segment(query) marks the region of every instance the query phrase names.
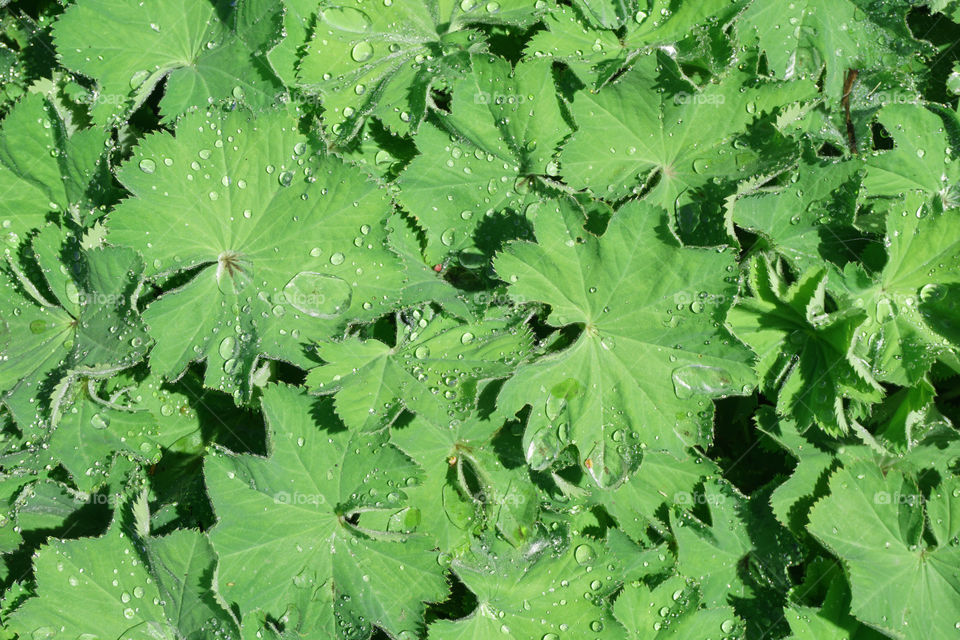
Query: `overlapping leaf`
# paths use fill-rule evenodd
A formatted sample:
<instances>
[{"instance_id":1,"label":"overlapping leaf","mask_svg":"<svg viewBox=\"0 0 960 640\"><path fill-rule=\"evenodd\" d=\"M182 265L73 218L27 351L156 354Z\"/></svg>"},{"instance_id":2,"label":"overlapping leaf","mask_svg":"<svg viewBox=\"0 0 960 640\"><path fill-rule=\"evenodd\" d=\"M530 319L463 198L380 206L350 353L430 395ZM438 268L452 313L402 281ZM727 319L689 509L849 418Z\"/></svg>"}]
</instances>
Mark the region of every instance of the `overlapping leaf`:
<instances>
[{"instance_id":1,"label":"overlapping leaf","mask_svg":"<svg viewBox=\"0 0 960 640\"><path fill-rule=\"evenodd\" d=\"M253 58L262 42L256 38L258 31L238 22L236 8L229 3L198 0L178 0L162 4L140 2L136 0L83 0L70 7L58 21L53 34L63 66L97 80L98 88L90 100L94 118L102 123L119 120L140 106L160 82L165 81L165 93L160 106L165 118L172 119L192 107L207 105L208 100L242 100L256 107L272 105L278 91L268 68Z\"/></svg>"},{"instance_id":2,"label":"overlapping leaf","mask_svg":"<svg viewBox=\"0 0 960 640\"><path fill-rule=\"evenodd\" d=\"M389 528L377 529L379 512L400 513L407 508L405 488L417 484L418 468L380 434L356 434L339 427L328 409L293 388L279 386L265 390L264 407L268 427L270 456L208 456L205 475L219 522L210 535L220 559L218 572L222 596L248 613L260 609L277 619L294 609L336 628L339 638L368 634L373 624L395 634L417 632L425 602L443 600L446 589L436 554L424 536L406 532L405 517ZM258 524L265 517L273 524L268 529Z\"/></svg>"},{"instance_id":3,"label":"overlapping leaf","mask_svg":"<svg viewBox=\"0 0 960 640\"><path fill-rule=\"evenodd\" d=\"M521 369L505 384L499 398L502 410L518 410L528 404L533 407L525 438L528 463L540 469L566 445L577 445L584 468L600 486L617 485L634 471L641 458L641 446L683 454L685 448L710 441L710 397L743 393L751 388L750 354L721 327L734 291L732 258L723 252L682 248L669 232L663 212L654 206L630 204L619 210L600 239L583 229L580 214L574 210L540 212L535 222L537 243L513 243L494 264L500 277L510 283L510 294L519 301L542 301L552 307L547 322L556 327L576 325L581 334L566 348Z\"/></svg>"},{"instance_id":4,"label":"overlapping leaf","mask_svg":"<svg viewBox=\"0 0 960 640\"><path fill-rule=\"evenodd\" d=\"M120 172L120 178L135 196L123 202L110 216L110 241L136 247L143 253L149 277L189 273L190 280L152 302L143 315L158 343L151 353L151 365L164 375L175 377L193 360L207 359L207 385L248 394L251 372L262 355L306 365L304 340L328 337L350 321L373 319L393 302L402 280L395 255L384 246L384 225L390 206L382 189L364 174L331 157L320 157L284 111L257 116L238 111L229 113L194 113L180 122L179 135L158 134L148 137ZM181 336L184 308L192 309L188 331Z\"/></svg>"},{"instance_id":5,"label":"overlapping leaf","mask_svg":"<svg viewBox=\"0 0 960 640\"><path fill-rule=\"evenodd\" d=\"M427 112L430 88L443 87L470 65L470 55L486 49L484 36L471 26L477 24L530 24L540 12L538 6L526 0L507 0L483 3L478 1L396 0L375 9L358 0L338 4L322 2L313 36L299 65L299 79L304 86L320 90L325 110L325 120L337 137L346 138L353 136L366 116L374 114L393 130L404 132L415 131Z\"/></svg>"},{"instance_id":6,"label":"overlapping leaf","mask_svg":"<svg viewBox=\"0 0 960 640\"><path fill-rule=\"evenodd\" d=\"M427 232L427 259L440 261L448 252L473 248L475 230L487 217L507 209L522 216L528 206L541 199L534 189L537 178L550 172L551 157L568 130L557 97L550 65L545 61L523 62L512 69L506 60L489 56L476 56L472 58L472 71L453 86L452 112L442 120L443 130L426 125L417 136L420 153L400 178L401 202Z\"/></svg>"}]
</instances>

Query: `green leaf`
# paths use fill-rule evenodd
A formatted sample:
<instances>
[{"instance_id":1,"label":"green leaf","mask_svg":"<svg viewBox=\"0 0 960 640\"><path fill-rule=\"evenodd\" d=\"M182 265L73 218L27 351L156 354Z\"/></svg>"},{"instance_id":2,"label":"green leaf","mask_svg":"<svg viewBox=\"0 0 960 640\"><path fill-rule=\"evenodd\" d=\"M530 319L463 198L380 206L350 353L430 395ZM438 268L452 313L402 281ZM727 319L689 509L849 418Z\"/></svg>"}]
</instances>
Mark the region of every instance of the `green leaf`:
<instances>
[{"instance_id":1,"label":"green leaf","mask_svg":"<svg viewBox=\"0 0 960 640\"><path fill-rule=\"evenodd\" d=\"M416 231L398 214L394 214L391 218L387 229L390 248L399 255L404 265L406 282L401 297L400 304L405 307L417 306L429 302L439 303L448 313L465 320L471 319L475 316L463 293L444 280L434 268L424 262Z\"/></svg>"},{"instance_id":2,"label":"green leaf","mask_svg":"<svg viewBox=\"0 0 960 640\"><path fill-rule=\"evenodd\" d=\"M192 114L180 121L178 136L151 134L119 172L120 179L134 195L110 214L110 241L138 248L144 256L149 277L189 273L193 279L155 299L143 314L157 343L151 354L151 365L161 374L177 378L190 361L207 359L206 385L248 395L251 373L260 357L283 359L303 366L309 364L302 341L333 336L348 322L373 319L394 303L402 278L395 255L386 249L383 225L391 208L383 190L364 174L332 158L316 156L289 116L278 112L255 115L236 110L230 113ZM183 325L182 308L191 308L191 323ZM306 231L322 226L322 235Z\"/></svg>"},{"instance_id":3,"label":"green leaf","mask_svg":"<svg viewBox=\"0 0 960 640\"><path fill-rule=\"evenodd\" d=\"M581 228L583 220L575 210L541 213L534 222L538 243L513 243L494 263L499 276L510 283L510 295L519 302L539 301L552 306L547 322L556 328L575 324L580 334L570 346L522 367L505 384L499 398L501 410L516 411L528 404L533 408L524 439L528 464L538 469L549 463L563 445L576 444L586 471L600 487L613 487L627 478L640 462L641 446L670 451L682 458L686 447L710 442L710 398L747 392L751 386L750 354L722 328L734 287L729 274L734 267L729 252L681 247L666 228L663 212L652 206L630 203L618 211L600 239Z\"/></svg>"},{"instance_id":4,"label":"green leaf","mask_svg":"<svg viewBox=\"0 0 960 640\"><path fill-rule=\"evenodd\" d=\"M811 513L809 531L843 561L850 579L852 595L851 611L858 619L896 638L914 637L918 629L930 639L955 637L955 625L960 619L960 584L955 571L960 564L960 551L949 542L958 532L954 518L944 516L958 509L955 493L960 494L956 478L947 479L933 492L927 504L914 483L895 470L884 473L875 463L859 462L837 471L830 480L831 495L816 505ZM923 517L924 505L929 514L928 537L904 524Z\"/></svg>"},{"instance_id":5,"label":"green leaf","mask_svg":"<svg viewBox=\"0 0 960 640\"><path fill-rule=\"evenodd\" d=\"M646 540L648 527L665 533L666 527L655 515L662 505L693 505L700 495L696 488L703 476L716 470L715 466L709 459L693 454L680 458L668 452L646 451L638 471L623 484L613 491L603 493L600 497L604 506L618 522L621 530L638 540Z\"/></svg>"},{"instance_id":6,"label":"green leaf","mask_svg":"<svg viewBox=\"0 0 960 640\"><path fill-rule=\"evenodd\" d=\"M4 119L0 132L0 209L0 223L7 243L15 246L29 232L42 226L49 215L58 212L73 211L70 207L86 201L86 191L92 180L107 137L105 133L93 130L82 130L69 135L65 125L50 103L39 94L29 94L20 100Z\"/></svg>"},{"instance_id":7,"label":"green leaf","mask_svg":"<svg viewBox=\"0 0 960 640\"><path fill-rule=\"evenodd\" d=\"M825 261L847 261L856 257L854 239L851 234L856 208L862 163L855 161L837 163L805 160L800 165L795 180L784 186L749 194L736 200L732 212L733 221L739 226L759 234L800 273Z\"/></svg>"},{"instance_id":8,"label":"green leaf","mask_svg":"<svg viewBox=\"0 0 960 640\"><path fill-rule=\"evenodd\" d=\"M0 336L4 358L12 361L0 377L4 401L23 428L37 425L41 419L57 420L59 399L65 387L77 375L101 377L113 374L136 363L143 358L149 343L144 326L134 308L134 298L144 268L138 256L130 249L110 247L81 253L72 240L63 241L60 230L51 225L44 228L33 240L31 274L35 265L44 275L31 279L11 260L12 278L3 278ZM71 256L71 270L60 268L61 251ZM44 296L49 289L55 300L49 301Z\"/></svg>"},{"instance_id":9,"label":"green leaf","mask_svg":"<svg viewBox=\"0 0 960 640\"><path fill-rule=\"evenodd\" d=\"M236 633L236 623L216 598L213 589L213 577L217 559L214 551L205 535L197 531L179 530L167 536L147 539L145 546L149 563L168 619L180 632L183 637L189 640L205 638L209 634Z\"/></svg>"},{"instance_id":10,"label":"green leaf","mask_svg":"<svg viewBox=\"0 0 960 640\"><path fill-rule=\"evenodd\" d=\"M118 122L140 107L158 85L165 80L165 91L159 105L165 120L171 120L191 107L206 107L209 100L241 100L254 107L261 108L273 104L277 89L269 71L253 61L251 44L245 40L246 33L236 28L234 11L228 3L199 0L176 0L160 5L130 0L81 0L71 6L58 21L54 29L54 38L60 58L67 68L97 80L98 90L91 99L91 112L97 122L105 124Z\"/></svg>"},{"instance_id":11,"label":"green leaf","mask_svg":"<svg viewBox=\"0 0 960 640\"><path fill-rule=\"evenodd\" d=\"M882 396L882 388L870 375L865 364L850 353L854 332L864 319L863 311L846 308L832 313L826 311L826 276L821 269L812 269L788 286L771 261L758 259L751 262L750 285L753 296L741 300L730 312L729 320L735 334L759 355L756 370L762 381L762 389L777 399L777 413L795 418L799 429L803 430L815 423L831 434L839 435L847 432L859 417L863 403L877 402ZM843 399L849 399L852 406L847 407Z\"/></svg>"},{"instance_id":12,"label":"green leaf","mask_svg":"<svg viewBox=\"0 0 960 640\"><path fill-rule=\"evenodd\" d=\"M265 390L263 403L268 429L270 455L266 458L251 455L207 457L205 468L206 483L219 520L210 537L219 557L218 579L222 596L245 612L261 609L278 619L292 607L325 608L316 615L327 624L332 617L339 636L349 637L369 633L372 624L394 635L417 632L425 602L442 600L447 592L435 551L424 536L401 530L373 530L365 525L380 512L399 513L408 506L404 488L417 484L418 468L380 434L356 434L335 426L327 406L287 386L271 386ZM268 528L261 526L265 518L274 525ZM322 591L333 596L312 595Z\"/></svg>"},{"instance_id":13,"label":"green leaf","mask_svg":"<svg viewBox=\"0 0 960 640\"><path fill-rule=\"evenodd\" d=\"M431 87L445 85L469 65L470 54L487 49L481 32L469 27L476 24L530 24L537 16L534 4L520 0L504 0L500 2L416 0L403 0L372 8L357 0L338 4L321 3L313 36L300 63L299 78L303 86L320 92L325 110L325 123L340 140L353 137L367 115L375 115L393 130L405 133L416 129L424 117Z\"/></svg>"},{"instance_id":14,"label":"green leaf","mask_svg":"<svg viewBox=\"0 0 960 640\"><path fill-rule=\"evenodd\" d=\"M702 187L712 180L741 179L764 164L767 171L777 162L764 160L743 144L743 130L757 115L781 105L810 96L813 86L804 82L743 88L745 77L733 71L718 81L699 88L683 75L677 63L664 54L645 56L630 70L596 93L582 91L575 96L571 109L578 129L565 144L560 157L563 177L575 188L590 188L597 196L616 199L649 191L647 198L653 203L672 209L681 193Z\"/></svg>"},{"instance_id":15,"label":"green leaf","mask_svg":"<svg viewBox=\"0 0 960 640\"><path fill-rule=\"evenodd\" d=\"M526 55L536 57L549 56L568 64L582 81L600 86L622 67L635 59L639 51L683 40L701 23L721 20L731 16L741 3L724 0L713 0L691 3L672 3L667 0L635 0L631 2L616 2L583 0L572 7L557 5L544 17L545 29L534 34L526 48Z\"/></svg>"},{"instance_id":16,"label":"green leaf","mask_svg":"<svg viewBox=\"0 0 960 640\"><path fill-rule=\"evenodd\" d=\"M319 392L336 392L335 401L338 414L352 429L375 430L387 423L402 406L439 425L467 418L475 404L478 379L507 376L516 364L531 348L530 332L520 324L520 318L507 315L500 318L489 317L482 323L462 323L431 312L414 310L399 321L393 347L379 341L350 338L342 342L325 342L317 345L317 353L327 364L310 370L306 384Z\"/></svg>"},{"instance_id":17,"label":"green leaf","mask_svg":"<svg viewBox=\"0 0 960 640\"><path fill-rule=\"evenodd\" d=\"M903 13L908 7L907 3L890 3L889 9L883 12L865 11L859 0L800 0L785 6L775 0L754 0L741 16L737 28L740 41L746 44L758 46L766 55L771 70L781 79L807 78L816 79L825 67L824 89L831 99L839 100L844 90L845 75L849 69L879 68L899 64L915 49L913 37L906 28Z\"/></svg>"},{"instance_id":18,"label":"green leaf","mask_svg":"<svg viewBox=\"0 0 960 640\"><path fill-rule=\"evenodd\" d=\"M478 608L462 619L437 621L429 626L429 640L478 640L494 637L502 637L513 640L560 637L623 638L623 632L603 605L603 595L616 588L616 581L599 567L608 562L602 541L574 537L568 541L561 539L532 541L527 549L515 550L493 540L488 547L477 546L452 561L451 570L477 596Z\"/></svg>"},{"instance_id":19,"label":"green leaf","mask_svg":"<svg viewBox=\"0 0 960 640\"><path fill-rule=\"evenodd\" d=\"M938 312L938 303L949 295L949 286L960 282L960 236L956 222L958 214L955 210L942 211L928 204L918 192L912 192L889 209L884 245L887 249L887 261L881 272L872 278L848 268L844 282L854 303L866 311L866 319L856 332L854 353L868 363L875 378L903 385L916 384L938 356L959 346L942 336L939 328L951 322L953 314Z\"/></svg>"},{"instance_id":20,"label":"green leaf","mask_svg":"<svg viewBox=\"0 0 960 640\"><path fill-rule=\"evenodd\" d=\"M700 598L696 589L689 586L682 578L675 576L652 588L643 584L627 586L614 603L614 613L627 629L630 640L680 638L699 638L722 637L742 631L742 623L730 607L696 608Z\"/></svg>"},{"instance_id":21,"label":"green leaf","mask_svg":"<svg viewBox=\"0 0 960 640\"><path fill-rule=\"evenodd\" d=\"M945 203L954 208L959 204L956 185L960 178L960 170L950 159L953 148L944 131L945 124L956 126L956 116L947 116L947 122L930 110L919 104L895 104L886 106L879 114L877 119L891 135L896 145L895 150L874 154L867 162L867 175L864 181L864 189L871 196L896 196L906 191L920 190L929 195L940 194Z\"/></svg>"},{"instance_id":22,"label":"green leaf","mask_svg":"<svg viewBox=\"0 0 960 640\"><path fill-rule=\"evenodd\" d=\"M744 596L744 586L738 574L738 563L752 548L745 525L738 512L743 508L741 500L731 488L714 481L704 482L703 499L710 517L709 524L701 521L689 511L679 509L671 516L671 525L677 544L678 572L694 579L700 586L705 606L716 607L725 603L730 595Z\"/></svg>"},{"instance_id":23,"label":"green leaf","mask_svg":"<svg viewBox=\"0 0 960 640\"><path fill-rule=\"evenodd\" d=\"M91 637L122 637L134 640L150 640L176 638L175 626L168 619L160 602L161 594L149 571L149 566L141 560L131 539L116 524L102 537L67 541L55 540L41 549L34 560L38 595L25 601L8 620L8 626L25 637L40 638L53 638L59 635L72 638Z\"/></svg>"},{"instance_id":24,"label":"green leaf","mask_svg":"<svg viewBox=\"0 0 960 640\"><path fill-rule=\"evenodd\" d=\"M569 129L562 115L549 62L544 60L522 62L512 69L507 61L490 56L473 56L472 73L464 75L453 87L452 113L442 119L442 130L426 125L417 137L420 155L412 161L399 180L401 203L425 230L427 239L426 258L437 262L448 253L474 247L474 233L486 217L506 209L517 214L525 213L527 206L540 198L533 188L539 175L550 173L549 165L557 147Z\"/></svg>"},{"instance_id":25,"label":"green leaf","mask_svg":"<svg viewBox=\"0 0 960 640\"><path fill-rule=\"evenodd\" d=\"M524 472L525 468L509 470L488 450L500 424L475 418L438 423L418 417L403 426L391 428L391 441L423 469L423 482L406 490L410 503L420 510L421 529L436 538L439 548L447 553L463 544L469 545L468 529L475 520L478 507L489 507L494 513L496 522L503 515L505 535L516 531L518 522L531 524L527 515L536 516L535 489L527 483L510 483L514 478ZM478 486L476 495L472 494L465 477L465 471L471 471L473 464L480 467L478 475L487 481L487 486ZM495 487L489 491L493 482L506 479L504 492Z\"/></svg>"},{"instance_id":26,"label":"green leaf","mask_svg":"<svg viewBox=\"0 0 960 640\"><path fill-rule=\"evenodd\" d=\"M880 640L887 637L858 622L849 612L850 598L850 591L843 576L838 571L829 578L829 583L822 607L818 609L800 605L792 605L785 608L785 618L793 633L790 640L849 640L853 638L857 640ZM821 579L826 579L832 574L825 574Z\"/></svg>"}]
</instances>

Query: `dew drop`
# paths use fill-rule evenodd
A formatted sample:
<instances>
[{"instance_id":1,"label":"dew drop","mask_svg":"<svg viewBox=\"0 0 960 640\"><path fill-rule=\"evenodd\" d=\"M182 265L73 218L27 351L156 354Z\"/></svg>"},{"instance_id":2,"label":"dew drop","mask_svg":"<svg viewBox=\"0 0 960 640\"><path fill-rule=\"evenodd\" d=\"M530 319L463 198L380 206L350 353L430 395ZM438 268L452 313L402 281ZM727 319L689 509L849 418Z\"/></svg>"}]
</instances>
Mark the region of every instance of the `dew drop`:
<instances>
[{"instance_id":1,"label":"dew drop","mask_svg":"<svg viewBox=\"0 0 960 640\"><path fill-rule=\"evenodd\" d=\"M361 41L354 46L351 51L351 56L355 62L364 62L370 59L373 55L374 51L372 46L369 42ZM363 94L363 91L359 92Z\"/></svg>"}]
</instances>

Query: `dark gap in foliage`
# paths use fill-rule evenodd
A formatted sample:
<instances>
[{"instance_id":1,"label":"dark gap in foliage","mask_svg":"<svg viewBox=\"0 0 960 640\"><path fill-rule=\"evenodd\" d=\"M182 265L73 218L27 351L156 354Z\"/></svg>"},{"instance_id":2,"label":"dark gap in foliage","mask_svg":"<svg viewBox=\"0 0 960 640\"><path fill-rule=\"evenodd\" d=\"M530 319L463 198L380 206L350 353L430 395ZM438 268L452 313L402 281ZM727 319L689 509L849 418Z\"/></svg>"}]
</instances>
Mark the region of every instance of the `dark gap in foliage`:
<instances>
[{"instance_id":1,"label":"dark gap in foliage","mask_svg":"<svg viewBox=\"0 0 960 640\"><path fill-rule=\"evenodd\" d=\"M907 15L907 25L914 37L931 43L938 52L928 60L929 68L927 73L919 75L926 98L932 101L956 105L957 95L947 89L947 79L953 71L955 65L960 59L960 51L956 45L960 25L942 13L933 14L928 7L920 5L911 8Z\"/></svg>"},{"instance_id":2,"label":"dark gap in foliage","mask_svg":"<svg viewBox=\"0 0 960 640\"><path fill-rule=\"evenodd\" d=\"M779 473L792 466L792 460L780 449L769 450L762 446L765 436L755 429L752 418L759 404L758 394L747 396L733 396L715 401L714 436L713 443L705 453L720 465L724 476L741 491L748 495L777 477Z\"/></svg>"},{"instance_id":3,"label":"dark gap in foliage","mask_svg":"<svg viewBox=\"0 0 960 640\"><path fill-rule=\"evenodd\" d=\"M432 603L428 605L425 616L427 624L437 620L456 620L471 614L478 606L477 598L458 577L455 572L448 572L447 578L450 589L450 593L447 599L441 603Z\"/></svg>"}]
</instances>

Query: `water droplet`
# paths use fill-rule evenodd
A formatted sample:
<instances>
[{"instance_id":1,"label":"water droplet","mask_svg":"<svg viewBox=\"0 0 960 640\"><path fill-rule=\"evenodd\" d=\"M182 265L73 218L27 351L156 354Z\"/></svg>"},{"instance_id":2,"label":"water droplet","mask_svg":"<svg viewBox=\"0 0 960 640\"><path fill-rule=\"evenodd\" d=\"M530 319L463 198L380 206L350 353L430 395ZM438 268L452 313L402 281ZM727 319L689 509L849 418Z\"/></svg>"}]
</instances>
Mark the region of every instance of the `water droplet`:
<instances>
[{"instance_id":1,"label":"water droplet","mask_svg":"<svg viewBox=\"0 0 960 640\"><path fill-rule=\"evenodd\" d=\"M129 83L131 89L138 89L145 81L150 75L148 71L144 70L139 70L132 74Z\"/></svg>"},{"instance_id":2,"label":"water droplet","mask_svg":"<svg viewBox=\"0 0 960 640\"><path fill-rule=\"evenodd\" d=\"M235 358L232 358L225 361L223 368L224 372L229 375L232 375L238 372L241 364L239 359Z\"/></svg>"},{"instance_id":3,"label":"water droplet","mask_svg":"<svg viewBox=\"0 0 960 640\"><path fill-rule=\"evenodd\" d=\"M351 51L351 56L355 62L364 62L370 59L373 55L374 51L372 46L369 42L361 41L354 46ZM363 91L359 92L363 94Z\"/></svg>"},{"instance_id":4,"label":"water droplet","mask_svg":"<svg viewBox=\"0 0 960 640\"><path fill-rule=\"evenodd\" d=\"M335 7L330 9L324 10L321 14L324 21L331 26L337 29L353 33L362 33L368 30L371 26L372 22L368 15L362 11L349 7Z\"/></svg>"},{"instance_id":5,"label":"water droplet","mask_svg":"<svg viewBox=\"0 0 960 640\"><path fill-rule=\"evenodd\" d=\"M596 553L594 549L587 544L581 544L574 550L574 557L578 564L585 565L592 563L596 557Z\"/></svg>"},{"instance_id":6,"label":"water droplet","mask_svg":"<svg viewBox=\"0 0 960 640\"><path fill-rule=\"evenodd\" d=\"M345 258L344 254L340 252L335 252L337 253L332 254L330 258L330 263L335 266L338 266L344 263Z\"/></svg>"},{"instance_id":7,"label":"water droplet","mask_svg":"<svg viewBox=\"0 0 960 640\"><path fill-rule=\"evenodd\" d=\"M730 373L721 368L703 365L693 364L680 367L673 371L672 376L675 394L679 399L689 398L695 395L705 395L712 396L733 393L734 389Z\"/></svg>"},{"instance_id":8,"label":"water droplet","mask_svg":"<svg viewBox=\"0 0 960 640\"><path fill-rule=\"evenodd\" d=\"M926 284L920 291L920 297L922 302L929 303L941 300L947 296L947 289L945 286L937 284Z\"/></svg>"},{"instance_id":9,"label":"water droplet","mask_svg":"<svg viewBox=\"0 0 960 640\"><path fill-rule=\"evenodd\" d=\"M90 422L93 428L101 430L106 429L109 425L109 419L99 413L92 415Z\"/></svg>"},{"instance_id":10,"label":"water droplet","mask_svg":"<svg viewBox=\"0 0 960 640\"><path fill-rule=\"evenodd\" d=\"M294 177L293 171L282 171L278 176L278 181L281 186L288 187L292 184Z\"/></svg>"},{"instance_id":11,"label":"water droplet","mask_svg":"<svg viewBox=\"0 0 960 640\"><path fill-rule=\"evenodd\" d=\"M156 164L154 160L146 158L139 162L139 167L144 173L151 174L155 172L156 168Z\"/></svg>"},{"instance_id":12,"label":"water droplet","mask_svg":"<svg viewBox=\"0 0 960 640\"><path fill-rule=\"evenodd\" d=\"M236 339L232 336L226 336L221 342L218 349L219 356L225 360L229 359L235 355L236 349Z\"/></svg>"},{"instance_id":13,"label":"water droplet","mask_svg":"<svg viewBox=\"0 0 960 640\"><path fill-rule=\"evenodd\" d=\"M896 314L896 308L894 303L888 298L884 297L877 301L876 306L876 321L882 323L893 319Z\"/></svg>"},{"instance_id":14,"label":"water droplet","mask_svg":"<svg viewBox=\"0 0 960 640\"><path fill-rule=\"evenodd\" d=\"M352 297L352 287L344 280L336 276L312 272L301 272L294 276L283 289L283 294L289 304L298 310L310 316L320 318L332 318L341 314L349 308Z\"/></svg>"}]
</instances>

